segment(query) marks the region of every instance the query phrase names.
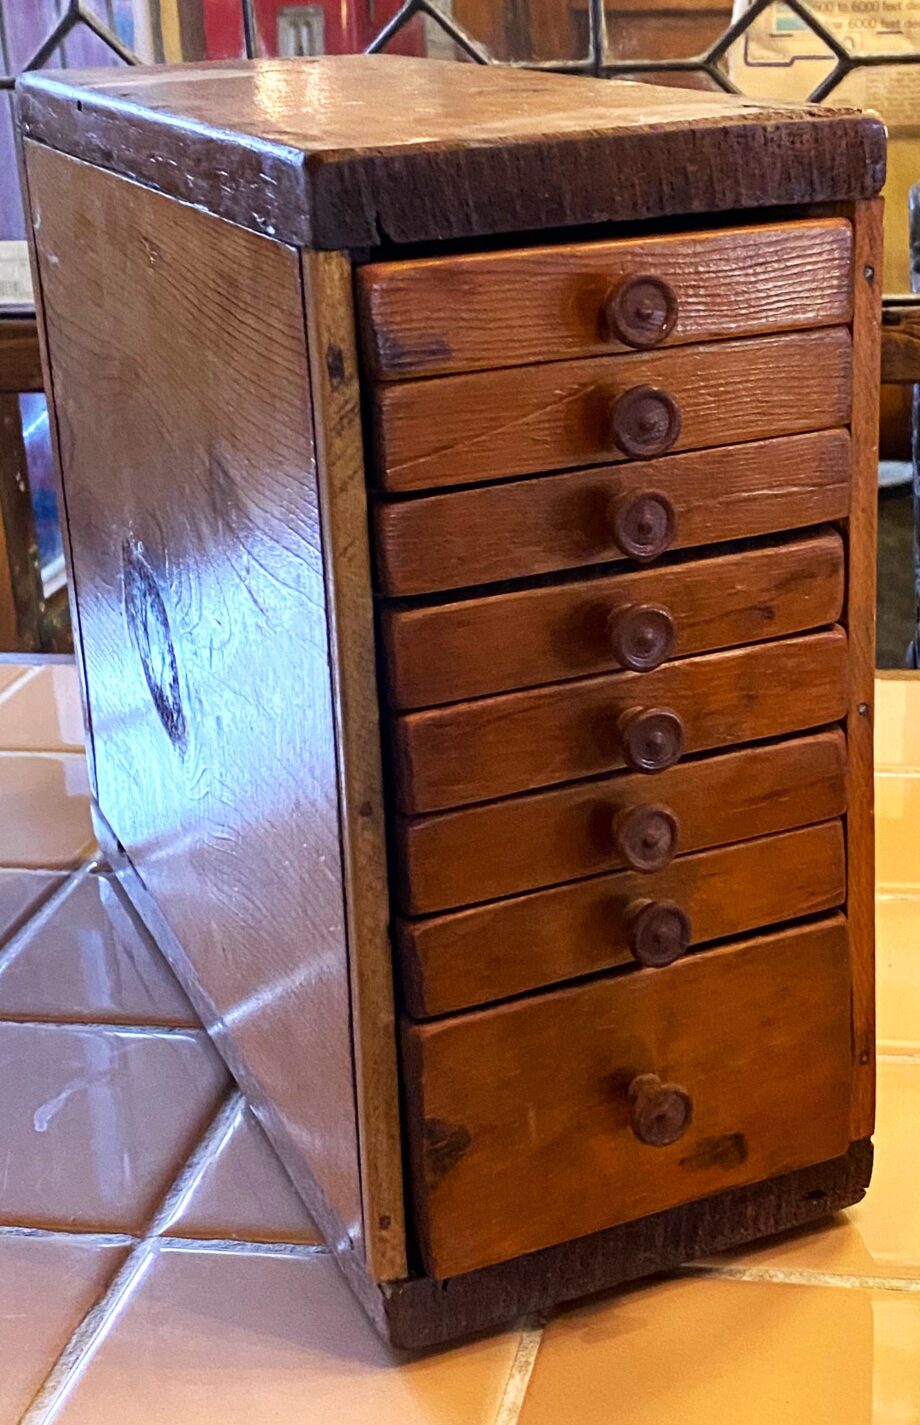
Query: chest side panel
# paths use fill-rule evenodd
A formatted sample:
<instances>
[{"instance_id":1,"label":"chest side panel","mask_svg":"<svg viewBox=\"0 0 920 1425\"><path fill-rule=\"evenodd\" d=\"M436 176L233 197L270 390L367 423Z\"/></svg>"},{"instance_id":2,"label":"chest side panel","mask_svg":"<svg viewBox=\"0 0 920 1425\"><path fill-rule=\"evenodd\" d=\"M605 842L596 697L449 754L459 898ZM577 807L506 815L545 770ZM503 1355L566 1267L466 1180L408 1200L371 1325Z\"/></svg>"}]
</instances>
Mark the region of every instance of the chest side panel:
<instances>
[{"instance_id":1,"label":"chest side panel","mask_svg":"<svg viewBox=\"0 0 920 1425\"><path fill-rule=\"evenodd\" d=\"M328 634L299 261L296 251L29 143L27 160L85 660L99 804L188 958L180 970L298 1182L309 1169L334 1217L354 1243L362 1234Z\"/></svg>"}]
</instances>

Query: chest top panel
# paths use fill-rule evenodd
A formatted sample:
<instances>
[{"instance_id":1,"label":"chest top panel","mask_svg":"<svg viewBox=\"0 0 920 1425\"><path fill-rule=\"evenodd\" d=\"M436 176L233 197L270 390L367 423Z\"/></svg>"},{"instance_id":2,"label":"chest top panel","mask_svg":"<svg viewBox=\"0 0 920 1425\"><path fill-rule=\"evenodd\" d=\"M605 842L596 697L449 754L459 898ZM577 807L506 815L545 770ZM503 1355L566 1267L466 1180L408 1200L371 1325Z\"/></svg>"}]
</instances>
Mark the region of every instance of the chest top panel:
<instances>
[{"instance_id":1,"label":"chest top panel","mask_svg":"<svg viewBox=\"0 0 920 1425\"><path fill-rule=\"evenodd\" d=\"M884 181L884 128L879 118L813 105L765 105L733 96L393 56L346 56L300 59L23 75L18 87L20 120L25 136L126 176L269 236L318 248L350 249L743 209L854 201L875 195Z\"/></svg>"}]
</instances>

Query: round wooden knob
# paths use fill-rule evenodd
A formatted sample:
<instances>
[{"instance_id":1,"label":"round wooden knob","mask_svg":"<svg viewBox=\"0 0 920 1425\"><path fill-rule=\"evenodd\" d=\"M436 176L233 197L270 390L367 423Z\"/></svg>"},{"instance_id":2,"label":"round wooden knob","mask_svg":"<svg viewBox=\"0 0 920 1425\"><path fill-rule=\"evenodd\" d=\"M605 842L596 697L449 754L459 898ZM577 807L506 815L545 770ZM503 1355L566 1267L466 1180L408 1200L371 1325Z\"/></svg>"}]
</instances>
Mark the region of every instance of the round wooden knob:
<instances>
[{"instance_id":1,"label":"round wooden knob","mask_svg":"<svg viewBox=\"0 0 920 1425\"><path fill-rule=\"evenodd\" d=\"M649 386L640 386L628 390L619 396L614 403L611 415L611 433L614 443L625 455L635 458L644 458L661 454L670 449L679 437L681 426L680 411L673 397L667 391Z\"/></svg>"},{"instance_id":2,"label":"round wooden knob","mask_svg":"<svg viewBox=\"0 0 920 1425\"><path fill-rule=\"evenodd\" d=\"M675 629L672 616L665 608L649 604L625 605L613 612L608 621L608 630L615 658L621 665L634 671L643 672L656 668L673 655L675 644Z\"/></svg>"},{"instance_id":3,"label":"round wooden knob","mask_svg":"<svg viewBox=\"0 0 920 1425\"><path fill-rule=\"evenodd\" d=\"M607 296L604 307L607 329L610 336L631 347L641 349L653 347L663 341L673 330L678 316L678 302L673 289L661 278L645 274L629 277L620 282Z\"/></svg>"},{"instance_id":4,"label":"round wooden knob","mask_svg":"<svg viewBox=\"0 0 920 1425\"><path fill-rule=\"evenodd\" d=\"M672 900L636 899L627 908L626 915L629 945L635 959L645 967L663 967L672 963L685 953L691 942L691 923L686 913Z\"/></svg>"},{"instance_id":5,"label":"round wooden knob","mask_svg":"<svg viewBox=\"0 0 920 1425\"><path fill-rule=\"evenodd\" d=\"M650 774L665 770L679 760L684 748L684 729L681 717L669 708L628 708L618 719L618 733L621 751L624 761L632 770Z\"/></svg>"},{"instance_id":6,"label":"round wooden knob","mask_svg":"<svg viewBox=\"0 0 920 1425\"><path fill-rule=\"evenodd\" d=\"M645 1144L657 1147L666 1146L680 1139L692 1123L693 1115L692 1099L686 1089L676 1084L662 1082L658 1075L650 1073L636 1076L629 1085L628 1095L631 1109L631 1126L636 1137Z\"/></svg>"},{"instance_id":7,"label":"round wooden knob","mask_svg":"<svg viewBox=\"0 0 920 1425\"><path fill-rule=\"evenodd\" d=\"M671 546L676 533L676 516L673 506L667 496L655 490L628 493L612 500L609 507L608 518L617 545L626 556L640 562L648 562L660 556Z\"/></svg>"},{"instance_id":8,"label":"round wooden knob","mask_svg":"<svg viewBox=\"0 0 920 1425\"><path fill-rule=\"evenodd\" d=\"M613 835L616 848L628 866L637 871L650 872L663 869L670 863L677 851L679 824L674 812L662 805L648 805L634 807L616 814L613 823Z\"/></svg>"}]
</instances>

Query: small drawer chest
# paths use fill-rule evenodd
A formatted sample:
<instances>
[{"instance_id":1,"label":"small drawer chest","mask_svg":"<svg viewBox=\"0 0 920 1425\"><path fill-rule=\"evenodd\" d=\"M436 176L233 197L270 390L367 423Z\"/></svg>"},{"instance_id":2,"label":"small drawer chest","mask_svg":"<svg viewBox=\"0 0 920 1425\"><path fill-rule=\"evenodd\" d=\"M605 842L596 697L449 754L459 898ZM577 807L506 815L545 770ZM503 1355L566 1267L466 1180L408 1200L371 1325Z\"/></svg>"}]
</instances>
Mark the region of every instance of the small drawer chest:
<instances>
[{"instance_id":1,"label":"small drawer chest","mask_svg":"<svg viewBox=\"0 0 920 1425\"><path fill-rule=\"evenodd\" d=\"M812 1219L859 1200L869 1180L874 1106L872 712L882 127L854 111L757 106L724 96L378 56L28 77L19 86L18 113L59 466L98 833L124 891L175 968L375 1324L396 1345L432 1344Z\"/></svg>"}]
</instances>

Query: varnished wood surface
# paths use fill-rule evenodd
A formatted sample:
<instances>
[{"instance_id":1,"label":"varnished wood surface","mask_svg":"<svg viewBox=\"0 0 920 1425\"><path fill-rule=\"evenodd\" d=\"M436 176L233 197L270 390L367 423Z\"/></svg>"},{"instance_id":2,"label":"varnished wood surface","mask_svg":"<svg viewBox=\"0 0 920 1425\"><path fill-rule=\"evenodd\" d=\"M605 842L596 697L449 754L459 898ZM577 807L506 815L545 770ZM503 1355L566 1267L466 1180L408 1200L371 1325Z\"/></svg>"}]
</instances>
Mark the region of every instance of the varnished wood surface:
<instances>
[{"instance_id":1,"label":"varnished wood surface","mask_svg":"<svg viewBox=\"0 0 920 1425\"><path fill-rule=\"evenodd\" d=\"M32 144L27 158L88 680L99 804L187 957L183 976L210 1011L205 1024L232 1061L244 1063L260 1117L294 1179L314 1178L344 1241L363 1242L332 693L299 256L294 251Z\"/></svg>"},{"instance_id":2,"label":"varnished wood surface","mask_svg":"<svg viewBox=\"0 0 920 1425\"><path fill-rule=\"evenodd\" d=\"M731 444L847 424L851 416L851 340L846 327L822 330L555 363L379 385L374 396L377 479L386 490L405 491L455 485L626 458L615 446L610 427L613 402L627 391L647 386L668 391L680 410L681 426L673 451Z\"/></svg>"},{"instance_id":3,"label":"varnished wood surface","mask_svg":"<svg viewBox=\"0 0 920 1425\"><path fill-rule=\"evenodd\" d=\"M849 753L848 868L848 916L851 926L851 968L853 987L853 1083L851 1136L855 1139L871 1134L875 1115L875 973L873 721L875 668L875 602L877 575L876 538L877 515L879 327L882 261L882 205L880 201L858 207L855 217L855 247L853 477L847 610L850 648L850 691L847 727Z\"/></svg>"},{"instance_id":4,"label":"varnished wood surface","mask_svg":"<svg viewBox=\"0 0 920 1425\"><path fill-rule=\"evenodd\" d=\"M25 392L37 392L43 390L39 339L35 317L9 317L0 313L0 393L18 394Z\"/></svg>"},{"instance_id":5,"label":"varnished wood surface","mask_svg":"<svg viewBox=\"0 0 920 1425\"><path fill-rule=\"evenodd\" d=\"M807 928L780 932L689 957L663 971L645 970L531 997L446 1020L406 1028L404 1039L413 1186L425 1268L439 1279L738 1185L842 1154L849 1144L850 994L846 922L837 915ZM666 1148L639 1143L630 1127L626 1086L646 1072L684 1086L693 1100L693 1121L683 1136Z\"/></svg>"},{"instance_id":6,"label":"varnished wood surface","mask_svg":"<svg viewBox=\"0 0 920 1425\"><path fill-rule=\"evenodd\" d=\"M884 127L879 119L813 105L773 107L725 95L390 56L345 56L302 60L275 60L23 77L19 82L20 118L27 136L117 171L273 237L320 247L351 248L660 216L857 199L877 194L884 179Z\"/></svg>"},{"instance_id":7,"label":"varnished wood surface","mask_svg":"<svg viewBox=\"0 0 920 1425\"><path fill-rule=\"evenodd\" d=\"M419 708L599 673L619 666L611 624L618 612L642 604L659 607L670 617L674 628L673 658L774 638L837 622L842 612L844 593L844 547L839 533L828 534L659 568L621 573L415 609L386 610L383 617L389 699L396 709Z\"/></svg>"},{"instance_id":8,"label":"varnished wood surface","mask_svg":"<svg viewBox=\"0 0 920 1425\"><path fill-rule=\"evenodd\" d=\"M685 755L748 740L773 737L835 721L846 714L848 691L847 642L840 629L678 661L649 673L620 672L394 717L392 727L398 808L407 813L434 811L606 772L624 766L617 718L633 706L673 708L684 722Z\"/></svg>"},{"instance_id":9,"label":"varnished wood surface","mask_svg":"<svg viewBox=\"0 0 920 1425\"><path fill-rule=\"evenodd\" d=\"M628 941L628 907L645 900L675 902L691 918L691 947L840 906L846 897L844 836L840 821L832 822L684 856L657 874L620 871L424 920L399 922L398 937L404 1004L408 1013L417 1018L440 1016L616 966L635 964ZM819 796L832 790L829 782L818 787ZM808 811L817 811L820 799Z\"/></svg>"},{"instance_id":10,"label":"varnished wood surface","mask_svg":"<svg viewBox=\"0 0 920 1425\"><path fill-rule=\"evenodd\" d=\"M626 279L650 274L668 284L677 303L677 321L662 344L671 345L848 322L852 304L852 227L846 220L832 219L694 233L566 245L368 265L358 272L358 290L362 303L364 337L370 372L378 377L425 376L630 350L608 327L604 308L608 297Z\"/></svg>"},{"instance_id":11,"label":"varnished wood surface","mask_svg":"<svg viewBox=\"0 0 920 1425\"><path fill-rule=\"evenodd\" d=\"M353 315L351 263L342 253L307 253L303 261L318 484L328 612L346 912L366 1263L377 1280L396 1280L407 1274L405 1219L396 1048L379 719L360 404Z\"/></svg>"},{"instance_id":12,"label":"varnished wood surface","mask_svg":"<svg viewBox=\"0 0 920 1425\"><path fill-rule=\"evenodd\" d=\"M835 730L815 737L737 750L675 766L652 777L638 772L607 777L422 818L402 820L396 826L401 908L416 915L492 899L605 872L625 864L612 826L616 813L635 806L667 806L679 819L678 854L763 835L842 814L846 806L846 749L843 735Z\"/></svg>"},{"instance_id":13,"label":"varnished wood surface","mask_svg":"<svg viewBox=\"0 0 920 1425\"><path fill-rule=\"evenodd\" d=\"M374 511L378 576L382 591L392 595L415 595L531 575L624 558L611 527L610 508L617 499L650 491L662 493L676 512L672 551L844 518L849 511L849 433L838 430L558 474L403 500L379 500Z\"/></svg>"}]
</instances>

